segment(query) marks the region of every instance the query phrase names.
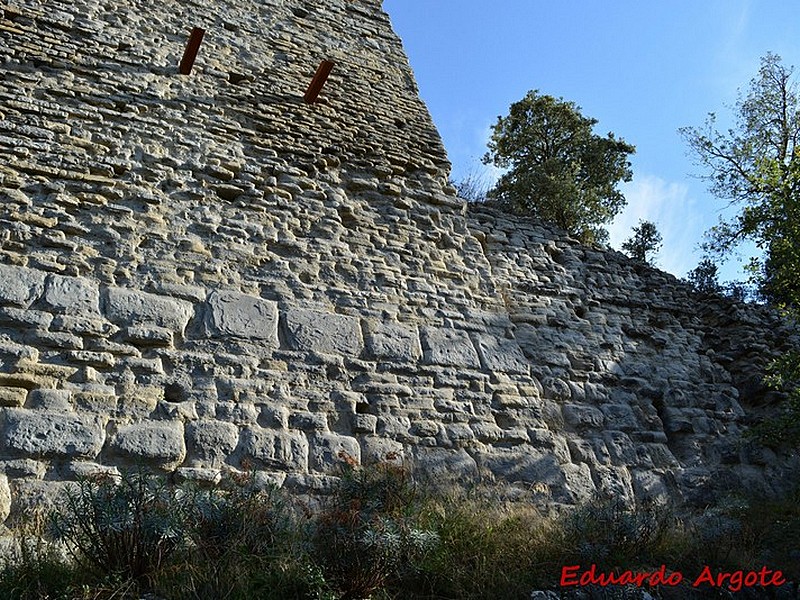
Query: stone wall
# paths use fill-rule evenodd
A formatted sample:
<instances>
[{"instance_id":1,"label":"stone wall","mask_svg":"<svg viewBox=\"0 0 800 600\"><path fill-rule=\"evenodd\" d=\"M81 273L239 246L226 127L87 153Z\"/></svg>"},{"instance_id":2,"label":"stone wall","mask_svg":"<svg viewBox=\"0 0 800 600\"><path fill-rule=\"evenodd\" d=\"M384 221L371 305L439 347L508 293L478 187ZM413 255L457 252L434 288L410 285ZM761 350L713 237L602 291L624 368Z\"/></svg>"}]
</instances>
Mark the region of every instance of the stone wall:
<instances>
[{"instance_id":1,"label":"stone wall","mask_svg":"<svg viewBox=\"0 0 800 600\"><path fill-rule=\"evenodd\" d=\"M767 491L778 489L793 462L739 442L754 405L766 397L759 384L764 355L794 340L795 332L753 308L703 304L678 280L606 250L582 246L560 232L478 208L469 211L447 183L449 163L403 53L378 0L238 0L234 2L149 2L18 0L2 7L0 23L0 431L0 514L23 510L79 476L145 463L177 478L216 483L230 471L254 469L260 478L300 492L325 491L343 453L365 462L393 457L413 459L422 473L504 480L534 489L543 500L574 504L597 493L698 501L736 481ZM176 67L192 26L208 30L191 76L180 76ZM302 95L322 58L337 62L318 104L306 105Z\"/></svg>"}]
</instances>

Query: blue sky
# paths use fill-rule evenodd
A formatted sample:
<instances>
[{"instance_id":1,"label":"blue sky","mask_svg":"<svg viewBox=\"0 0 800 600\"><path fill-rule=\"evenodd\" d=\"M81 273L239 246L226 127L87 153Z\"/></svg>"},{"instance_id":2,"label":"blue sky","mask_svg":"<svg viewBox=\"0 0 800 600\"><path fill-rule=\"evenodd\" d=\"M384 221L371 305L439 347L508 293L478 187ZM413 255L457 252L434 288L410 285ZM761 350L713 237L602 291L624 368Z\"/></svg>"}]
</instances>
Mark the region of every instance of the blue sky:
<instances>
[{"instance_id":1,"label":"blue sky","mask_svg":"<svg viewBox=\"0 0 800 600\"><path fill-rule=\"evenodd\" d=\"M586 116L598 119L597 134L613 133L638 147L633 162L634 180L623 186L629 205L609 228L612 246L618 248L641 218L657 222L665 243L656 264L679 277L698 264L703 233L717 222L726 203L709 195L683 140L677 133L679 126L701 126L708 112L716 112L723 127L738 94L758 72L760 57L770 51L782 56L785 64L800 67L800 0L787 0L495 0L384 0L384 6L404 44L423 97L443 138L457 179L484 166L480 164L492 124L531 89L576 102ZM736 279L739 266L734 259L722 269L722 279Z\"/></svg>"}]
</instances>

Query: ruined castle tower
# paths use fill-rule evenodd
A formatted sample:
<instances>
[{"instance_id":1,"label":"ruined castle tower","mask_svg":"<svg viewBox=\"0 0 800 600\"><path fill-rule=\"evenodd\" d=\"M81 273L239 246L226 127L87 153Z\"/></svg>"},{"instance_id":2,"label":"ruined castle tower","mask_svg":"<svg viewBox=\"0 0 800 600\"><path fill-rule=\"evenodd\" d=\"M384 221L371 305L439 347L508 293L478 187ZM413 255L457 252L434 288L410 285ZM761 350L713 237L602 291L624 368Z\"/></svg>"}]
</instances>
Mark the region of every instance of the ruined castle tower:
<instances>
[{"instance_id":1,"label":"ruined castle tower","mask_svg":"<svg viewBox=\"0 0 800 600\"><path fill-rule=\"evenodd\" d=\"M771 315L742 307L701 304L683 283L609 251L583 246L558 231L465 205L447 183L450 163L418 92L406 57L378 0L235 0L196 1L5 0L0 20L0 518L24 509L79 477L144 463L186 481L217 482L229 471L252 467L260 478L300 492L324 490L344 453L362 462L402 456L423 472L502 481L536 489L546 502L575 503L602 494L633 498L700 500L731 482L772 491L792 464L777 455L739 443L755 403L762 401L756 357L791 335ZM177 70L193 26L206 30L190 75ZM304 95L321 60L336 63L316 102L306 103Z\"/></svg>"}]
</instances>

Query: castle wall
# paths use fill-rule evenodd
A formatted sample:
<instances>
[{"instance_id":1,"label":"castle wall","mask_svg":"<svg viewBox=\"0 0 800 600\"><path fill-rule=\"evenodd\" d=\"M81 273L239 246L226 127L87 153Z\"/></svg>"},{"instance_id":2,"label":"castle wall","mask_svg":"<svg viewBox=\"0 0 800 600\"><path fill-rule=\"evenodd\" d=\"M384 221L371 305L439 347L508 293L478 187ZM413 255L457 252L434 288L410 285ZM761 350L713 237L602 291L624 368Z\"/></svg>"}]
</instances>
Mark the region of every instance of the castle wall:
<instances>
[{"instance_id":1,"label":"castle wall","mask_svg":"<svg viewBox=\"0 0 800 600\"><path fill-rule=\"evenodd\" d=\"M447 183L449 163L388 18L375 0L250 0L216 3L213 12L197 2L58 2L22 0L3 7L0 27L0 373L0 515L23 509L80 476L145 463L180 478L214 483L231 470L254 469L259 477L301 492L324 491L344 453L364 462L396 456L413 459L422 473L503 480L537 490L543 500L574 504L600 494L700 501L730 482L773 491L791 464L784 458L739 443L751 406L764 395L757 387L763 349L790 343L791 331L757 311L738 307L723 323L679 281L606 250L582 246L560 232L477 207L469 211ZM192 26L207 29L193 72L182 77L176 67ZM337 62L318 104L306 105L302 96L321 59Z\"/></svg>"}]
</instances>

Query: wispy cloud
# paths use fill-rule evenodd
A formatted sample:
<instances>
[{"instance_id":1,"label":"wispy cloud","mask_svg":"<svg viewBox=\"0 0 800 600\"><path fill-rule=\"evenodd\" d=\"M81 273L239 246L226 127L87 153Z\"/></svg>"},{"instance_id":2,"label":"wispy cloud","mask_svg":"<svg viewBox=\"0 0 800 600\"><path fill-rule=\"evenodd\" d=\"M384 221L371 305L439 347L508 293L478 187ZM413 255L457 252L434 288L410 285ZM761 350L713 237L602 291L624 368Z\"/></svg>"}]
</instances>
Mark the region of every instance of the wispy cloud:
<instances>
[{"instance_id":1,"label":"wispy cloud","mask_svg":"<svg viewBox=\"0 0 800 600\"><path fill-rule=\"evenodd\" d=\"M655 223L663 237L663 247L657 258L656 263L658 267L677 276L683 276L698 264L700 252L696 248L701 240L706 226L706 220L700 207L690 197L688 186L684 183L668 182L656 176L648 175L639 175L632 182L624 185L622 189L628 201L627 207L614 221L609 228L611 246L617 248L632 235L632 229L642 220L647 220Z\"/></svg>"}]
</instances>

